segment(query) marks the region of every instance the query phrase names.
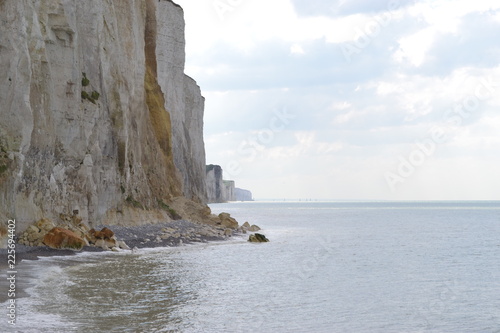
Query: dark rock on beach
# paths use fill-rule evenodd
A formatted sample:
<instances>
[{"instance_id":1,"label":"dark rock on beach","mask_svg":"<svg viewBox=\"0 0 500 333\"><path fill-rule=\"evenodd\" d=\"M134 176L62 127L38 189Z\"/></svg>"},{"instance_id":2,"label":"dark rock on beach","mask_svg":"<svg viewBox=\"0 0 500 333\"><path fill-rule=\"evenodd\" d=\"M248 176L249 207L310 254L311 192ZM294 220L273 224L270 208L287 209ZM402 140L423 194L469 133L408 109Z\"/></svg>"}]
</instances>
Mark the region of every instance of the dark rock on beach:
<instances>
[{"instance_id":1,"label":"dark rock on beach","mask_svg":"<svg viewBox=\"0 0 500 333\"><path fill-rule=\"evenodd\" d=\"M268 240L264 235L259 233L255 233L250 235L248 241L251 242L260 243L265 242L269 242L269 238Z\"/></svg>"}]
</instances>

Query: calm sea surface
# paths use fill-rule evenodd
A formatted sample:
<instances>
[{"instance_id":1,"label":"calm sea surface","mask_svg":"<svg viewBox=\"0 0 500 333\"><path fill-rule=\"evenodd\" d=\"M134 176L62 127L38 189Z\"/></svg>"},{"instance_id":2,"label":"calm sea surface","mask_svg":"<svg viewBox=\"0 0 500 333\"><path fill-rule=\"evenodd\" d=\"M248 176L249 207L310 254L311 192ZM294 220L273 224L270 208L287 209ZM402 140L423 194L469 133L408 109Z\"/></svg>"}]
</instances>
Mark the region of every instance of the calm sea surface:
<instances>
[{"instance_id":1,"label":"calm sea surface","mask_svg":"<svg viewBox=\"0 0 500 333\"><path fill-rule=\"evenodd\" d=\"M18 264L18 279L30 297L17 299L17 331L22 332L403 332L500 332L500 202L297 202L293 203L254 202L211 205L213 212L228 211L240 221L260 225L271 243L251 244L241 237L225 242L160 249L143 249L136 252L85 254L72 257L55 257ZM7 329L7 317L1 316L0 332Z\"/></svg>"}]
</instances>

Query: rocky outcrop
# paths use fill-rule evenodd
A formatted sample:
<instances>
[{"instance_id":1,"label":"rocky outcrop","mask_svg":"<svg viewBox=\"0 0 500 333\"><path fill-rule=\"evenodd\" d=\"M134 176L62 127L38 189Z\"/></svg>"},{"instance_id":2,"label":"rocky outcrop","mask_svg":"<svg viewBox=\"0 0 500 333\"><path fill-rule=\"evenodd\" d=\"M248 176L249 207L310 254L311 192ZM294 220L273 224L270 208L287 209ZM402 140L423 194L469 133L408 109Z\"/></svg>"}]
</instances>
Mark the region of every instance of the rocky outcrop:
<instances>
[{"instance_id":1,"label":"rocky outcrop","mask_svg":"<svg viewBox=\"0 0 500 333\"><path fill-rule=\"evenodd\" d=\"M245 222L240 228L242 232L246 233L247 232L253 232L260 231L261 229L259 226L255 225L251 225L247 222Z\"/></svg>"},{"instance_id":2,"label":"rocky outcrop","mask_svg":"<svg viewBox=\"0 0 500 333\"><path fill-rule=\"evenodd\" d=\"M113 231L106 227L105 227L100 230L91 229L87 234L89 240L89 244L99 247L105 250L114 249L112 248L121 247L118 241L114 235ZM124 247L127 245L125 243Z\"/></svg>"},{"instance_id":3,"label":"rocky outcrop","mask_svg":"<svg viewBox=\"0 0 500 333\"><path fill-rule=\"evenodd\" d=\"M269 239L265 238L267 237L262 234L256 233L250 235L248 241L251 242L260 243L265 242L269 242Z\"/></svg>"},{"instance_id":4,"label":"rocky outcrop","mask_svg":"<svg viewBox=\"0 0 500 333\"><path fill-rule=\"evenodd\" d=\"M22 232L32 223L42 218L57 219L61 213L70 216L77 209L81 218L92 227L101 224L133 225L172 220L172 212L167 207L180 196L201 205L206 200L205 159L202 128L204 100L196 83L184 74L184 29L183 10L172 2L151 0L109 1L92 0L80 1L54 0L45 1L25 0L2 0L0 4L0 133L0 220L16 218L18 232Z\"/></svg>"},{"instance_id":5,"label":"rocky outcrop","mask_svg":"<svg viewBox=\"0 0 500 333\"><path fill-rule=\"evenodd\" d=\"M29 226L24 232L19 235L18 243L28 246L48 246L55 249L68 249L79 250L84 246L93 246L108 250L116 248L130 249L124 241L119 241L115 236L113 231L105 226L102 230L89 229L86 224L81 222L81 218L75 215L70 218L61 214L59 223L55 223L47 219L43 219Z\"/></svg>"},{"instance_id":6,"label":"rocky outcrop","mask_svg":"<svg viewBox=\"0 0 500 333\"><path fill-rule=\"evenodd\" d=\"M48 219L42 219L27 228L19 237L18 242L21 244L29 246L42 246L44 245L43 241L45 236L48 232L57 226Z\"/></svg>"},{"instance_id":7,"label":"rocky outcrop","mask_svg":"<svg viewBox=\"0 0 500 333\"><path fill-rule=\"evenodd\" d=\"M114 232L109 229L110 228L105 227L100 231L93 229L90 230L89 233L95 240L100 239L110 240L114 236Z\"/></svg>"},{"instance_id":8,"label":"rocky outcrop","mask_svg":"<svg viewBox=\"0 0 500 333\"><path fill-rule=\"evenodd\" d=\"M238 228L238 222L227 213L221 213L219 214L220 224L223 226L227 228L234 229Z\"/></svg>"},{"instance_id":9,"label":"rocky outcrop","mask_svg":"<svg viewBox=\"0 0 500 333\"><path fill-rule=\"evenodd\" d=\"M238 201L253 201L253 196L251 191L239 188L235 188L234 191L235 200Z\"/></svg>"},{"instance_id":10,"label":"rocky outcrop","mask_svg":"<svg viewBox=\"0 0 500 333\"><path fill-rule=\"evenodd\" d=\"M69 230L57 227L51 230L44 236L43 241L44 244L51 248L58 249L64 249L81 250L86 244L85 240L80 237L73 232Z\"/></svg>"}]
</instances>

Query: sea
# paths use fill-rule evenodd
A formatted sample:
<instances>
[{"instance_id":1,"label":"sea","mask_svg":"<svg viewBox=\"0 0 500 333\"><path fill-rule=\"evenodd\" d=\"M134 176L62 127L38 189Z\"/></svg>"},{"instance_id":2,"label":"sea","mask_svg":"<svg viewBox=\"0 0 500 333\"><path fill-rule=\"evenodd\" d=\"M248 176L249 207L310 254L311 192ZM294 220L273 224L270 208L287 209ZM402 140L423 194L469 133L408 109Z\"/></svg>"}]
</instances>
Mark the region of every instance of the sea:
<instances>
[{"instance_id":1,"label":"sea","mask_svg":"<svg viewBox=\"0 0 500 333\"><path fill-rule=\"evenodd\" d=\"M12 332L326 332L500 332L500 201L324 202L256 202L211 204L212 212L228 212L239 221L259 225L270 242L257 244L247 242L248 235L235 236L226 241L113 253L82 253L75 256L43 258L35 261L24 261L17 266L18 283L24 294L16 299L16 326L9 325L7 315L1 315L0 331ZM7 302L1 305L6 314Z\"/></svg>"}]
</instances>

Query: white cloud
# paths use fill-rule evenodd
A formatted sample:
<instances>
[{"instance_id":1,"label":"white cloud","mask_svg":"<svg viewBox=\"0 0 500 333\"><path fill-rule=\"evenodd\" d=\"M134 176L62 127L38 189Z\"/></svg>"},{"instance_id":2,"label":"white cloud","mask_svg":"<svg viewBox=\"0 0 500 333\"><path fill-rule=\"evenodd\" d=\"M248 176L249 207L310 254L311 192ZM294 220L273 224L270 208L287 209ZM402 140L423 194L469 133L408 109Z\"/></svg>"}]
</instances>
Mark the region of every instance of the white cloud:
<instances>
[{"instance_id":1,"label":"white cloud","mask_svg":"<svg viewBox=\"0 0 500 333\"><path fill-rule=\"evenodd\" d=\"M434 41L436 33L434 29L429 28L420 31L412 35L404 37L399 40L399 49L394 55L395 61L402 62L407 59L413 66L418 67L425 61L425 57Z\"/></svg>"},{"instance_id":2,"label":"white cloud","mask_svg":"<svg viewBox=\"0 0 500 333\"><path fill-rule=\"evenodd\" d=\"M455 110L461 105L477 96L478 86L500 75L496 34L488 32L500 22L500 3L486 0L448 0L417 1L392 13L380 32L369 36L368 46L360 48L350 64L343 57L338 43L355 42L360 32L374 22L379 22L387 13L380 11L382 2L364 10L360 0L349 8L347 1L337 13L350 13L343 16L299 16L289 0L240 2L221 21L211 2L178 1L185 9L188 31L187 72L199 82L206 98L205 123L207 162L221 164L229 177L234 177L239 186L252 189L256 197L366 199L498 199L500 175L495 171L500 166L500 117L496 114L500 106L500 84L490 82L488 88L479 88L482 97L467 117ZM415 149L415 142L429 137L429 129L448 126L450 115L461 118L461 123L449 128L449 142L439 144L435 153L393 193L382 176L389 170L397 170L398 156L408 156ZM257 140L262 130L269 129L274 110L285 105L296 117L270 141L242 151L241 143ZM241 172L230 175L227 167L232 161L240 162ZM324 0L323 6L333 6Z\"/></svg>"},{"instance_id":3,"label":"white cloud","mask_svg":"<svg viewBox=\"0 0 500 333\"><path fill-rule=\"evenodd\" d=\"M347 101L343 101L341 102L336 102L332 104L331 109L334 110L343 110L348 109L353 106L352 105L352 104Z\"/></svg>"},{"instance_id":4,"label":"white cloud","mask_svg":"<svg viewBox=\"0 0 500 333\"><path fill-rule=\"evenodd\" d=\"M334 117L332 123L336 125L341 125L346 123L352 120L357 116L359 116L359 112L357 112L353 110L352 110L345 113L340 114Z\"/></svg>"},{"instance_id":5,"label":"white cloud","mask_svg":"<svg viewBox=\"0 0 500 333\"><path fill-rule=\"evenodd\" d=\"M322 39L329 43L340 43L355 40L358 36L358 30L363 30L372 23L387 19L378 14L375 18L367 14L354 14L346 16L334 17L319 16L311 17L302 17L298 16L293 5L290 0L276 0L271 2L263 0L257 0L233 6L224 12L223 19L217 14L217 10L212 6L213 2L202 3L183 0L176 1L184 8L187 18L187 49L188 55L201 54L217 43L222 42L235 46L242 52L251 52L257 48L260 42L278 39L296 46L302 42ZM393 11L391 20L399 14Z\"/></svg>"},{"instance_id":6,"label":"white cloud","mask_svg":"<svg viewBox=\"0 0 500 333\"><path fill-rule=\"evenodd\" d=\"M411 18L425 22L425 27L418 31L412 34L399 39L399 48L394 54L394 59L400 62L407 60L415 67L419 67L426 61L426 57L432 45L436 40L438 36L442 36L447 34L458 35L464 33L458 30L465 17L473 13L482 13L500 9L500 3L489 0L470 1L464 0L458 0L450 1L445 0L441 1L430 1L418 2L413 6L408 9L408 13Z\"/></svg>"},{"instance_id":7,"label":"white cloud","mask_svg":"<svg viewBox=\"0 0 500 333\"><path fill-rule=\"evenodd\" d=\"M293 54L299 54L297 55L305 54L305 52L303 48L300 44L293 44L290 48L290 53Z\"/></svg>"}]
</instances>

